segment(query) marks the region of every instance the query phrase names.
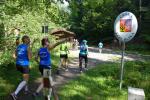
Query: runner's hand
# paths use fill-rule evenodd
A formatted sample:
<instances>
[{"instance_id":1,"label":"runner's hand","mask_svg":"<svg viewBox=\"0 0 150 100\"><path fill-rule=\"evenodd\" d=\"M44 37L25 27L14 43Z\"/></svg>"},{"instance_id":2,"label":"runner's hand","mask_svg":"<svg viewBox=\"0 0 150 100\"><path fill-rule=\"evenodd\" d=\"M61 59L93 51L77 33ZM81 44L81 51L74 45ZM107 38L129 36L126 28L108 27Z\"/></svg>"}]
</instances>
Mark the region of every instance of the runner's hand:
<instances>
[{"instance_id":1,"label":"runner's hand","mask_svg":"<svg viewBox=\"0 0 150 100\"><path fill-rule=\"evenodd\" d=\"M12 55L14 59L16 59L16 55L14 54Z\"/></svg>"}]
</instances>

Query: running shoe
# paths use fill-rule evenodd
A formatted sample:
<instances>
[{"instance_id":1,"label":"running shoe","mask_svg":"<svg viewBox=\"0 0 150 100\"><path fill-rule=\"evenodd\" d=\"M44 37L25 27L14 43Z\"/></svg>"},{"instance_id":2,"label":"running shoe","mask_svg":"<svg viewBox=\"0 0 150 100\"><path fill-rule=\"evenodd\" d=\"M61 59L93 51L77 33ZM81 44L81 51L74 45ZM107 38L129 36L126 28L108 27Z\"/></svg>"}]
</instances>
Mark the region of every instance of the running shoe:
<instances>
[{"instance_id":1,"label":"running shoe","mask_svg":"<svg viewBox=\"0 0 150 100\"><path fill-rule=\"evenodd\" d=\"M17 100L17 95L16 97L15 93L11 93L11 96L13 100Z\"/></svg>"}]
</instances>

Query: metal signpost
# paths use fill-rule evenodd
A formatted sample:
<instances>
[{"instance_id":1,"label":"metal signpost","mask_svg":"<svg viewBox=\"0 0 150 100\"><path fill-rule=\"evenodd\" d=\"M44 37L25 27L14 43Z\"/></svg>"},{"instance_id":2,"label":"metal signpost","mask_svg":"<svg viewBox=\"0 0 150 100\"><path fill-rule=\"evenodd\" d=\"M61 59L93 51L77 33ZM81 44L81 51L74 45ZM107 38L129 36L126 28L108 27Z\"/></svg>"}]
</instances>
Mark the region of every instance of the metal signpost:
<instances>
[{"instance_id":1,"label":"metal signpost","mask_svg":"<svg viewBox=\"0 0 150 100\"><path fill-rule=\"evenodd\" d=\"M124 58L125 46L125 42L122 42L122 52L121 65L121 69L120 82L120 91L122 87L123 72L125 71L123 71L124 67Z\"/></svg>"},{"instance_id":2,"label":"metal signpost","mask_svg":"<svg viewBox=\"0 0 150 100\"><path fill-rule=\"evenodd\" d=\"M130 12L126 11L124 12L122 12L116 19L114 25L114 32L116 37L122 44L122 53L121 64L121 68L119 69L121 69L120 73L121 71L120 80L120 91L122 87L123 74L124 64L124 57L125 47L125 43L131 40L135 35L137 31L138 25L137 20L134 14Z\"/></svg>"}]
</instances>

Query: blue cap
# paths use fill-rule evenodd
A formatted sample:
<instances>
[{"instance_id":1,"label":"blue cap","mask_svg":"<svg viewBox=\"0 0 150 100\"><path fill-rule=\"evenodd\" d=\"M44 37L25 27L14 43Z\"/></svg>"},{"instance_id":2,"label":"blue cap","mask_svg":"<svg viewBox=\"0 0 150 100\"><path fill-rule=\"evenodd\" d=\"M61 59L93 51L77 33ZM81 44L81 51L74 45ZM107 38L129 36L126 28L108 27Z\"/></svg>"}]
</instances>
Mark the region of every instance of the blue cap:
<instances>
[{"instance_id":1,"label":"blue cap","mask_svg":"<svg viewBox=\"0 0 150 100\"><path fill-rule=\"evenodd\" d=\"M81 41L84 43L87 43L87 41L85 40Z\"/></svg>"}]
</instances>

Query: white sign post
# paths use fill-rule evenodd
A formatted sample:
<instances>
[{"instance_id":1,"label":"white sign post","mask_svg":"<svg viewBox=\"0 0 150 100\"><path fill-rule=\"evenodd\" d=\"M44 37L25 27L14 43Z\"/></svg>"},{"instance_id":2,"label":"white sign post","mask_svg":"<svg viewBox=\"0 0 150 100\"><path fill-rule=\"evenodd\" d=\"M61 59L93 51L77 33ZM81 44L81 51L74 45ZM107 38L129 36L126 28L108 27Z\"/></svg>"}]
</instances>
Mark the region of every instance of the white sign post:
<instances>
[{"instance_id":1,"label":"white sign post","mask_svg":"<svg viewBox=\"0 0 150 100\"><path fill-rule=\"evenodd\" d=\"M124 57L125 47L125 43L131 40L135 35L137 31L138 25L137 20L134 14L130 12L126 11L127 12L122 12L116 19L114 25L114 32L116 37L120 42L121 40L122 46L122 55L121 64L121 68L120 83L120 91L122 87L123 74L124 64Z\"/></svg>"}]
</instances>

